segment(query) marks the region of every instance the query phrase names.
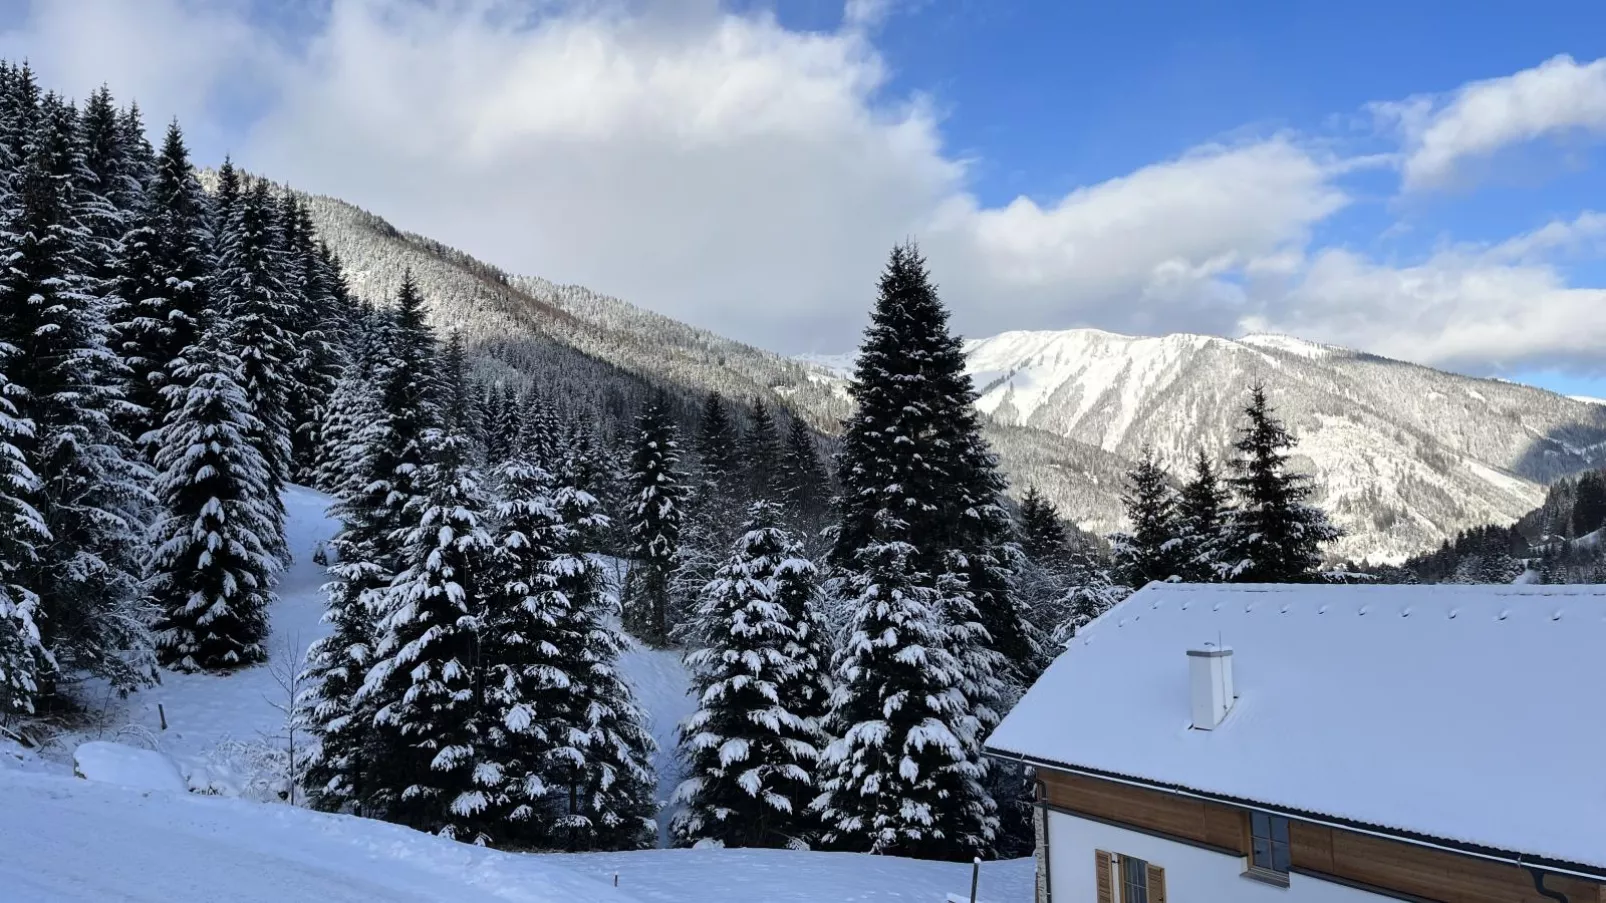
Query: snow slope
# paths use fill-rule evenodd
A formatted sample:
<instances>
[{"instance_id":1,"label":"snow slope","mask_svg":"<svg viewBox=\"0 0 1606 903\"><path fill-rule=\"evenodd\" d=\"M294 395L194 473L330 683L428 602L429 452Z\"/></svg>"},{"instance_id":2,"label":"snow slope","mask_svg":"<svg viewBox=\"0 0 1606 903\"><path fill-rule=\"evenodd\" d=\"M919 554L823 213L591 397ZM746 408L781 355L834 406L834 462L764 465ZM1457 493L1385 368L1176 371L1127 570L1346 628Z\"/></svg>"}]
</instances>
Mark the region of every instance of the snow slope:
<instances>
[{"instance_id":1,"label":"snow slope","mask_svg":"<svg viewBox=\"0 0 1606 903\"><path fill-rule=\"evenodd\" d=\"M473 847L376 821L318 813L296 807L182 794L145 792L57 776L0 769L0 903L97 903L114 900L160 903L284 903L289 900L328 903L748 903L934 903L969 888L969 866L847 854L730 850L560 855L509 854ZM1030 897L1031 861L1020 860L984 865L981 886L986 903L1025 903Z\"/></svg>"},{"instance_id":2,"label":"snow slope","mask_svg":"<svg viewBox=\"0 0 1606 903\"><path fill-rule=\"evenodd\" d=\"M148 792L69 778L0 770L0 903L100 903L111 900L159 903L285 903L292 900L331 903L463 903L510 900L519 903L636 903L637 898L580 874L549 857L505 855L370 820L322 814L295 807L183 794Z\"/></svg>"},{"instance_id":3,"label":"snow slope","mask_svg":"<svg viewBox=\"0 0 1606 903\"><path fill-rule=\"evenodd\" d=\"M659 746L653 762L658 781L657 797L660 803L659 829L660 843L667 846L669 824L675 810L667 804L682 776L682 767L677 755L678 725L695 710L695 700L690 694L690 680L678 650L653 650L633 640L630 649L620 657L619 668L636 693L637 701L649 714L649 731Z\"/></svg>"},{"instance_id":4,"label":"snow slope","mask_svg":"<svg viewBox=\"0 0 1606 903\"><path fill-rule=\"evenodd\" d=\"M160 685L131 695L125 701L109 695L85 700L92 707L103 707L102 727L61 741L65 744L94 740L108 740L154 749L172 757L189 778L192 788L207 786L231 796L244 791L247 746L283 742L289 693L281 680L298 669L307 648L328 630L322 623L324 569L312 560L317 544L332 537L337 525L324 513L331 500L315 490L292 486L285 491L287 541L293 560L276 589L278 600L271 613L270 662L225 676L162 672ZM164 712L168 728L160 726Z\"/></svg>"}]
</instances>

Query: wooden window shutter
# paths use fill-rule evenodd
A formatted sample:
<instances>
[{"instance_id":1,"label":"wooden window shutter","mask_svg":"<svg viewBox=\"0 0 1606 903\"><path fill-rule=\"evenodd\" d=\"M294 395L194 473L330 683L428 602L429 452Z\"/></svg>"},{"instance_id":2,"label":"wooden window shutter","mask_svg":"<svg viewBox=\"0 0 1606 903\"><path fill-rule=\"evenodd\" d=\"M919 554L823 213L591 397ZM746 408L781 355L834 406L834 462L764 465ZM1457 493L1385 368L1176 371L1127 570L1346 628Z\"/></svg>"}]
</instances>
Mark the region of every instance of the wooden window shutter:
<instances>
[{"instance_id":1,"label":"wooden window shutter","mask_svg":"<svg viewBox=\"0 0 1606 903\"><path fill-rule=\"evenodd\" d=\"M1100 850L1095 850L1097 903L1114 903L1112 883L1112 853Z\"/></svg>"},{"instance_id":2,"label":"wooden window shutter","mask_svg":"<svg viewBox=\"0 0 1606 903\"><path fill-rule=\"evenodd\" d=\"M1147 868L1147 873L1146 877L1149 903L1166 903L1166 889L1164 869L1151 864Z\"/></svg>"}]
</instances>

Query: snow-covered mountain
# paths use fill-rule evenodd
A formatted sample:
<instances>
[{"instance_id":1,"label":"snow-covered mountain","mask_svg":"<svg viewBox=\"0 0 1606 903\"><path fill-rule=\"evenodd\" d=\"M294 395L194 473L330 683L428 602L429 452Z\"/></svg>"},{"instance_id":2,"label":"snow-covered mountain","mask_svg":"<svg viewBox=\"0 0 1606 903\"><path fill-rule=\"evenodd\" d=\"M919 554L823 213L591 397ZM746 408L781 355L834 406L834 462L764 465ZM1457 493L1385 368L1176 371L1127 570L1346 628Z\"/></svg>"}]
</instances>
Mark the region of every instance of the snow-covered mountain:
<instances>
[{"instance_id":1,"label":"snow-covered mountain","mask_svg":"<svg viewBox=\"0 0 1606 903\"><path fill-rule=\"evenodd\" d=\"M1121 475L1146 442L1176 469L1198 447L1219 455L1231 440L1248 386L1261 379L1301 441L1299 465L1316 475L1325 504L1351 533L1339 550L1344 555L1394 560L1435 545L1465 526L1514 520L1542 502L1543 483L1602 459L1606 433L1606 407L1503 381L1474 379L1282 336L1252 336L1237 340L1191 335L1139 338L1084 329L1053 332L1013 332L970 342L965 346L990 425L987 432L1014 487L1036 484L1084 529L1102 533L1119 526ZM427 238L399 231L379 217L333 198L311 197L308 202L320 234L342 256L358 295L380 304L392 297L406 268L420 281L437 328L462 330L477 353L480 373L537 382L546 392L621 427L647 392L664 385L680 396L682 423L691 424L699 395L716 389L737 400L759 397L797 412L823 433L834 432L850 408L845 388L852 355L785 358L585 289L508 274Z\"/></svg>"},{"instance_id":2,"label":"snow-covered mountain","mask_svg":"<svg viewBox=\"0 0 1606 903\"><path fill-rule=\"evenodd\" d=\"M1150 338L1079 329L1047 332L1010 332L966 343L968 365L981 396L978 405L1000 423L1051 433L1130 459L1149 444L1172 469L1181 472L1198 448L1220 457L1231 441L1250 385L1263 381L1277 410L1300 439L1295 464L1314 475L1325 505L1351 533L1341 551L1390 560L1437 543L1457 529L1475 524L1513 521L1541 502L1547 481L1601 461L1606 448L1606 408L1507 381L1472 378L1285 336L1255 335L1234 339L1182 334Z\"/></svg>"}]
</instances>

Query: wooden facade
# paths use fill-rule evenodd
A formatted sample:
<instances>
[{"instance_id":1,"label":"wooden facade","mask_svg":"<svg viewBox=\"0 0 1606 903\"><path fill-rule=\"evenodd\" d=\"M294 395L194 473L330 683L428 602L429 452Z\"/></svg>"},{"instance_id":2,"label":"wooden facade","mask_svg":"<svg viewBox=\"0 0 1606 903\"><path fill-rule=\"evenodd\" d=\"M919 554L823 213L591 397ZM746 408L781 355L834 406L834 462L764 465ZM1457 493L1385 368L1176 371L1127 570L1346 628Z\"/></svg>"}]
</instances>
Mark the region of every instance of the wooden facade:
<instances>
[{"instance_id":1,"label":"wooden facade","mask_svg":"<svg viewBox=\"0 0 1606 903\"><path fill-rule=\"evenodd\" d=\"M1530 873L1520 866L1290 818L1291 873L1345 883L1371 892L1430 903L1554 903L1536 891ZM1038 776L1043 786L1040 803L1046 809L1103 821L1247 859L1250 853L1249 809L1071 773L1039 769ZM1606 883L1553 874L1546 878L1546 888L1564 894L1570 903L1606 903Z\"/></svg>"}]
</instances>

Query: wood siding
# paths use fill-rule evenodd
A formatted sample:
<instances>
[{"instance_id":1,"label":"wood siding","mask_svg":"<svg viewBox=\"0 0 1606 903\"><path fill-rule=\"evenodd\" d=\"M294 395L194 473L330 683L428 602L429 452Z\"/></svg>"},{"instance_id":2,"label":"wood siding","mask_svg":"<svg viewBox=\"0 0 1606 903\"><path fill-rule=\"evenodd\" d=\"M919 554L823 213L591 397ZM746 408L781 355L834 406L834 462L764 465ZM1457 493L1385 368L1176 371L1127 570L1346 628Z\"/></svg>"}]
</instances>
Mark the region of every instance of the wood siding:
<instances>
[{"instance_id":1,"label":"wood siding","mask_svg":"<svg viewBox=\"0 0 1606 903\"><path fill-rule=\"evenodd\" d=\"M1519 867L1291 819L1290 832L1292 869L1337 877L1370 888L1446 903L1554 903L1536 892L1529 873ZM1079 775L1041 770L1038 775L1044 786L1044 804L1246 857L1249 851L1248 810ZM1550 875L1545 886L1566 895L1570 903L1606 903L1606 885L1578 879Z\"/></svg>"}]
</instances>

